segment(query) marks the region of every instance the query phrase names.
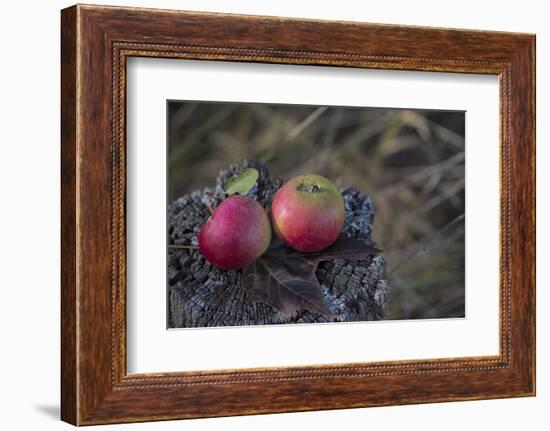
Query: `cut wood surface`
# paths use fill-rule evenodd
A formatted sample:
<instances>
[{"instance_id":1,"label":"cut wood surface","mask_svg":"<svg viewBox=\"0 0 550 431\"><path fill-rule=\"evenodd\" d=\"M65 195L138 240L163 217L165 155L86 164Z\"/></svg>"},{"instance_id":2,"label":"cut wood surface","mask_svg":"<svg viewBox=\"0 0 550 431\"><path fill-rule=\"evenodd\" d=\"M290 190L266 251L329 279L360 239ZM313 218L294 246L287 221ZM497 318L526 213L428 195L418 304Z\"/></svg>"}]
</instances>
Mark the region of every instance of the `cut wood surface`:
<instances>
[{"instance_id":1,"label":"cut wood surface","mask_svg":"<svg viewBox=\"0 0 550 431\"><path fill-rule=\"evenodd\" d=\"M383 256L378 255L359 260L338 260L321 262L316 273L321 285L324 303L335 317L328 317L303 309L288 317L269 305L261 302L249 303L241 283L242 270L232 271L219 269L207 262L197 249L169 248L168 275L169 328L190 327L256 325L265 324L356 321L379 320L383 318L389 291L388 282L384 279L385 263ZM272 178L266 166L256 162L249 162L242 165L232 165L218 174L215 187L208 187L181 197L169 205L168 212L169 246L198 246L198 232L210 214L209 207L214 208L224 199L226 182L246 167L255 167L259 172L258 182L247 194L268 209L274 194L285 180L278 177ZM344 234L364 241L370 245L377 247L371 238L374 210L370 197L351 186L341 191L344 199L346 212L344 228Z\"/></svg>"}]
</instances>

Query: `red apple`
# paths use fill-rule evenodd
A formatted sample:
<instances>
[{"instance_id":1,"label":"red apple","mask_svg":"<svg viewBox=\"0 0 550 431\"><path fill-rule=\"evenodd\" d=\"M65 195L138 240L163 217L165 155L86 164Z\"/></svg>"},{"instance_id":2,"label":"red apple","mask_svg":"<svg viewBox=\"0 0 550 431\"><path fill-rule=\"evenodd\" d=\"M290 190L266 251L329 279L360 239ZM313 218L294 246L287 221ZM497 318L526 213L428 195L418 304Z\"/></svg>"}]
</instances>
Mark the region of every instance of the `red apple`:
<instances>
[{"instance_id":1,"label":"red apple","mask_svg":"<svg viewBox=\"0 0 550 431\"><path fill-rule=\"evenodd\" d=\"M223 269L240 269L252 262L266 251L271 241L271 228L269 218L264 208L256 201L248 197L236 195L224 200L215 210L202 227L199 236L199 248L202 255L212 264Z\"/></svg>"},{"instance_id":2,"label":"red apple","mask_svg":"<svg viewBox=\"0 0 550 431\"><path fill-rule=\"evenodd\" d=\"M306 252L314 252L323 250L332 244L337 238L341 232L343 227L345 211L343 198L334 185L327 179L318 175L305 175L296 177L290 180L277 191L272 202L271 216L274 229L279 238L289 246L299 251Z\"/></svg>"}]
</instances>

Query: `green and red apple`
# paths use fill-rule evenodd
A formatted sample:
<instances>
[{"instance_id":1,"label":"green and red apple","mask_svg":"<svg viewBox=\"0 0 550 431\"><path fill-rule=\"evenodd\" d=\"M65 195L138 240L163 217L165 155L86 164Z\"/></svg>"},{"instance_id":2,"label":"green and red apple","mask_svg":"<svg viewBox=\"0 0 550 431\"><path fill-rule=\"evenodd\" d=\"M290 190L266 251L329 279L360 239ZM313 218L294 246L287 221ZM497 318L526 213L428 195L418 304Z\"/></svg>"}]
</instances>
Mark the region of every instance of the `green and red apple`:
<instances>
[{"instance_id":1,"label":"green and red apple","mask_svg":"<svg viewBox=\"0 0 550 431\"><path fill-rule=\"evenodd\" d=\"M215 210L202 227L199 236L199 248L202 255L215 266L224 269L241 269L258 258L267 250L271 241L272 231L269 218L264 208L256 201L246 196L234 195L224 200Z\"/></svg>"},{"instance_id":2,"label":"green and red apple","mask_svg":"<svg viewBox=\"0 0 550 431\"><path fill-rule=\"evenodd\" d=\"M304 175L293 178L283 185L275 194L271 208L271 217L274 230L281 240L293 249L303 252L317 252L325 249L331 245L341 233L344 224L345 208L342 196L329 179L318 175Z\"/></svg>"}]
</instances>

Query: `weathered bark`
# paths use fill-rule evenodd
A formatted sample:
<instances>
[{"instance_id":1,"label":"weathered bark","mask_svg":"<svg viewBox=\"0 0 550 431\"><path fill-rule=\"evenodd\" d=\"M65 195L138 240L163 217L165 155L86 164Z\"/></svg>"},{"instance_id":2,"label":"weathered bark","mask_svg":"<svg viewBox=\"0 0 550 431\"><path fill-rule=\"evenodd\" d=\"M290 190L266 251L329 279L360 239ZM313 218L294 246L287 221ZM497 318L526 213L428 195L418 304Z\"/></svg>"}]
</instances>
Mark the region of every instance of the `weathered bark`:
<instances>
[{"instance_id":1,"label":"weathered bark","mask_svg":"<svg viewBox=\"0 0 550 431\"><path fill-rule=\"evenodd\" d=\"M188 327L225 326L313 322L378 320L383 318L389 290L388 282L384 279L385 263L382 255L373 256L363 260L348 261L344 260L327 261L320 264L316 274L322 286L324 301L336 317L330 318L302 309L288 319L266 303L247 304L246 293L240 285L241 271L229 271L217 269L208 263L196 249L170 249L168 257L168 296L169 328ZM208 205L215 208L224 198L225 181L236 174L244 167L255 167L260 174L256 185L247 194L268 208L276 191L285 181L281 178L271 178L265 164L249 162L242 165L231 165L218 176L215 188L206 188L177 199L168 207L169 245L197 245L200 228L209 216ZM351 237L363 239L370 244L376 246L371 237L374 211L370 197L353 188L342 190L346 211L344 232Z\"/></svg>"}]
</instances>

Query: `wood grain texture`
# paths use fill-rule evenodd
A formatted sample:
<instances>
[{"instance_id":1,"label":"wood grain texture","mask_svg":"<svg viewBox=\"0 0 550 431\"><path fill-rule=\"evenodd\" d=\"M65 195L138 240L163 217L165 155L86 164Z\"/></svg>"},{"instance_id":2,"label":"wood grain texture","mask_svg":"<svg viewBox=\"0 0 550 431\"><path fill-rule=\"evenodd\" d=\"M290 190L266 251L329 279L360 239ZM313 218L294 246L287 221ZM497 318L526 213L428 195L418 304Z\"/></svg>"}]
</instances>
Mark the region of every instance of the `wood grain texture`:
<instances>
[{"instance_id":1,"label":"wood grain texture","mask_svg":"<svg viewBox=\"0 0 550 431\"><path fill-rule=\"evenodd\" d=\"M216 187L204 187L200 193L194 192L180 197L168 205L167 214L168 235L167 278L168 328L241 326L267 324L347 322L381 320L384 316L390 289L388 281L384 279L385 269L385 260L382 253L375 253L359 261L340 260L336 262L329 260L320 263L313 274L320 284L317 288L322 301L335 315L327 316L308 309L285 315L264 300L278 300L269 296L249 302L243 282L245 272L219 271L208 264L198 250L170 248L179 244L189 245L197 241L197 229L201 227L211 214L209 208L217 208L226 196L227 182L245 168L255 168L258 173L256 184L251 190L243 194L260 203L263 208L269 208L276 192L286 180L282 177L272 176L265 163L249 160L241 164L230 165L220 172L215 181ZM380 248L372 239L374 208L370 197L352 186L340 190L345 208L345 217L342 232L346 237L358 239L375 247ZM264 277L257 285L264 291L270 277ZM297 260L291 265L298 265Z\"/></svg>"},{"instance_id":2,"label":"wood grain texture","mask_svg":"<svg viewBox=\"0 0 550 431\"><path fill-rule=\"evenodd\" d=\"M534 101L535 39L533 35L213 14L79 5L62 11L62 419L76 425L308 410L534 395L535 388L535 184ZM441 358L432 360L257 369L127 375L125 343L125 150L126 58L137 56L313 65L494 74L500 76L501 134L501 213L500 354L496 357Z\"/></svg>"}]
</instances>

